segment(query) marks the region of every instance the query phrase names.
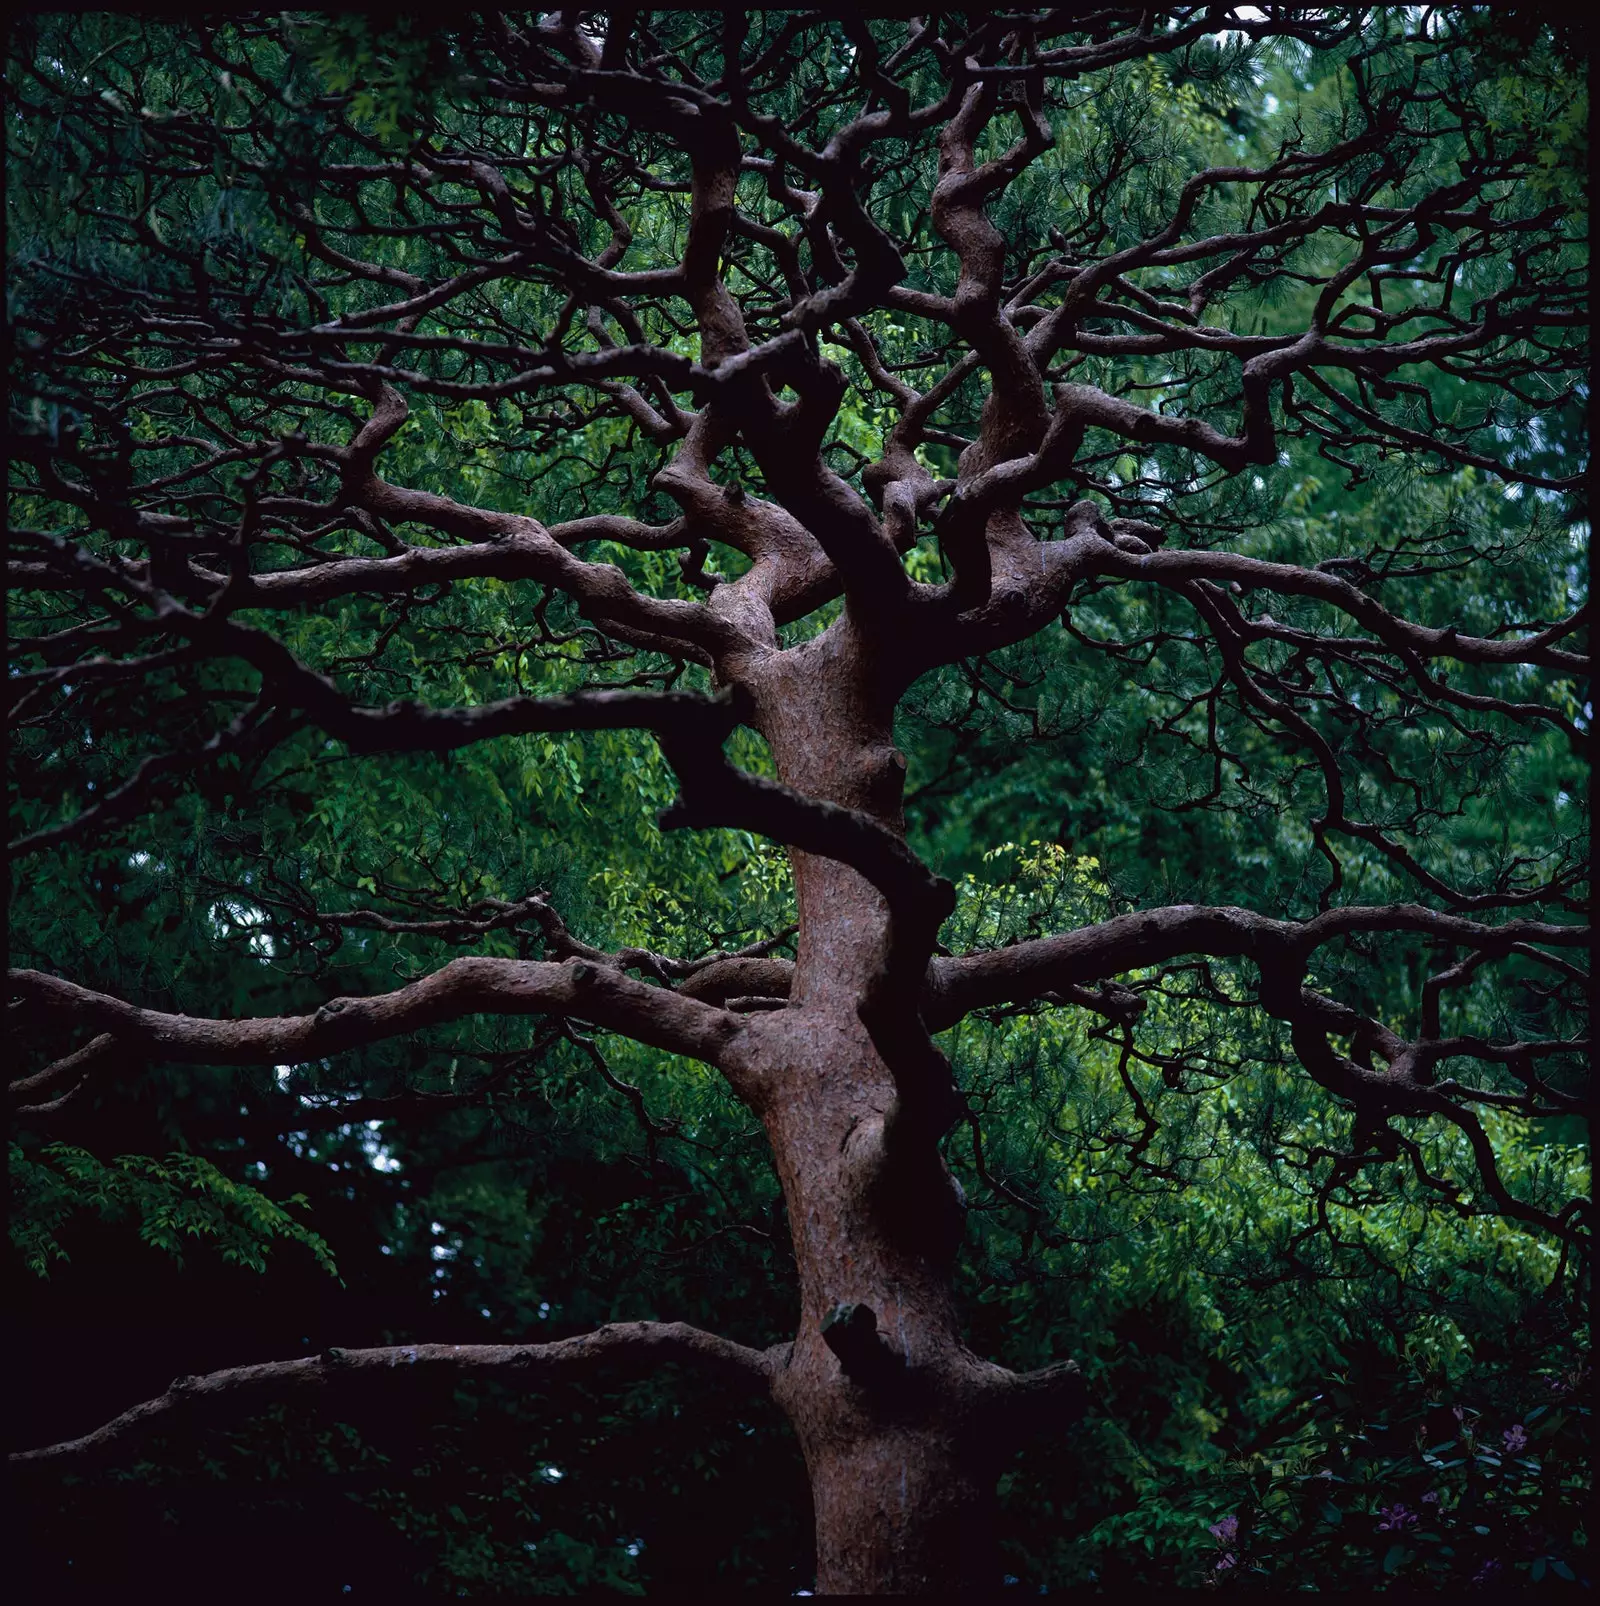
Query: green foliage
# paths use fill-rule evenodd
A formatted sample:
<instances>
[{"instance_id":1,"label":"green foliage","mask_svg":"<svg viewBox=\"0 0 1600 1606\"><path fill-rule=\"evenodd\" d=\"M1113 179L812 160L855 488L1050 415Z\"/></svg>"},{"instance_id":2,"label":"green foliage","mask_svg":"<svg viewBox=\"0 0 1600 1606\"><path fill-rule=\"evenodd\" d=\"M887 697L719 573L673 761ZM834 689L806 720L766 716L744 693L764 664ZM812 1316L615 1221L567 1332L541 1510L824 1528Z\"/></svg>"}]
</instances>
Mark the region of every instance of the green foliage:
<instances>
[{"instance_id":1,"label":"green foliage","mask_svg":"<svg viewBox=\"0 0 1600 1606\"><path fill-rule=\"evenodd\" d=\"M87 1213L115 1225L135 1225L139 1240L183 1264L185 1239L211 1241L223 1262L264 1273L274 1239L304 1245L327 1274L338 1276L333 1255L326 1241L292 1214L289 1207L306 1208L307 1196L296 1193L280 1204L247 1184L230 1179L202 1155L175 1153L162 1160L129 1153L103 1163L85 1150L62 1143L49 1143L31 1157L13 1142L8 1151L11 1244L29 1270L47 1279L52 1264L70 1258L56 1235L76 1217Z\"/></svg>"},{"instance_id":2,"label":"green foliage","mask_svg":"<svg viewBox=\"0 0 1600 1606\"><path fill-rule=\"evenodd\" d=\"M1560 1447L1513 1486L1487 1461L1436 1467L1413 1440L1457 1403L1507 1426L1572 1391L1588 1345L1566 1257L1473 1201L1471 1155L1456 1129L1438 1121L1399 1122L1436 1174L1461 1180L1453 1201L1421 1183L1403 1160L1372 1161L1349 1190L1335 1185L1334 1156L1349 1151L1353 1119L1309 1088L1284 1044L1247 1012L1219 1005L1240 979L1213 961L1214 991L1151 991L1136 1040L1055 1009L970 1019L945 1039L968 1099L981 1118L982 1146L953 1136L949 1158L978 1209L959 1278L976 1348L1019 1368L1048 1364L1070 1333L1090 1390L1090 1417L1068 1442L1031 1446L1002 1481L1009 1572L1030 1588L1263 1587L1464 1588L1491 1561L1527 1574L1539 1559L1582 1570L1588 1466L1587 1412L1563 1407ZM962 885L954 939L994 946L1104 917L1108 892L1094 859L1038 841L992 849ZM1555 1148L1531 1122L1491 1123L1504 1174L1519 1196L1560 1200L1588 1192L1586 1151ZM1444 1492L1423 1531L1435 1537L1395 1558L1377 1512L1396 1503L1427 1514L1421 1481ZM1219 1546L1207 1525L1232 1514L1241 1522L1241 1542ZM1331 1501L1349 1519L1332 1526L1318 1514Z\"/></svg>"},{"instance_id":3,"label":"green foliage","mask_svg":"<svg viewBox=\"0 0 1600 1606\"><path fill-rule=\"evenodd\" d=\"M1307 1587L1332 1576L1372 1589L1419 1587L1443 1591L1574 1581L1586 1568L1590 1452L1584 1369L1479 1377L1475 1386L1493 1393L1494 1406L1467 1403L1440 1368L1412 1363L1387 1402L1364 1409L1343 1375L1334 1376L1326 1393L1314 1396L1300 1431L1229 1471L1238 1493L1237 1532L1210 1562L1210 1573L1232 1589Z\"/></svg>"}]
</instances>

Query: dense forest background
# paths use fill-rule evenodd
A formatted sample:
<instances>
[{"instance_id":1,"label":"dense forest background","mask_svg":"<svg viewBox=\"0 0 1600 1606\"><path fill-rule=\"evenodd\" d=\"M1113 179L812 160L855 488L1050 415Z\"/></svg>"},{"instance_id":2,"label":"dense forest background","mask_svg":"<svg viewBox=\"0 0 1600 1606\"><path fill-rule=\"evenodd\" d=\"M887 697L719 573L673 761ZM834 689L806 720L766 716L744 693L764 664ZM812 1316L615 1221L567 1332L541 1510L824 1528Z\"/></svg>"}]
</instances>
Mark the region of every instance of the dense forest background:
<instances>
[{"instance_id":1,"label":"dense forest background","mask_svg":"<svg viewBox=\"0 0 1600 1606\"><path fill-rule=\"evenodd\" d=\"M958 1278L974 1350L1020 1367L1075 1353L1090 1385L1088 1419L1021 1452L1002 1480L1005 1581L1023 1593L1156 1587L1572 1586L1587 1579L1587 1273L1568 1241L1426 1185L1399 1151L1339 1171L1354 1119L1294 1071L1286 1030L1241 1007L1228 966L1193 964L1149 992L1147 1059L1131 1070L1113 1031L1081 1011L992 1011L943 1039L975 1117L946 1143L972 1209ZM11 1135L10 1442L18 1448L83 1433L182 1374L346 1346L557 1337L618 1319L688 1320L764 1346L792 1327L788 1231L761 1131L709 1072L622 1040L537 1021L475 1019L275 1072L138 1065ZM199 679L157 674L13 731L13 823L42 845L12 862L11 959L161 1007L266 1015L392 986L463 950L535 957L540 929L494 916L541 889L585 941L688 954L784 936L793 916L785 855L747 832L663 833L673 783L651 740L637 733L511 737L447 755L356 756L310 729L155 787L139 811L51 840L51 828L132 768L151 729L202 731L239 687L214 664ZM355 1598L423 1589L441 1597L810 1587L805 1471L779 1413L673 1375L525 1400L492 1386L336 1419L290 1408L149 1441L131 1461L15 1482L9 1570L38 1601L153 1579L178 1599L344 1588ZM961 891L948 946L994 945L1155 901L1314 909L1319 861L1305 826L1313 780L1261 725L1233 724L1238 764L1224 776L1195 735L1210 671L1179 602L1110 585L1078 599L1067 627L920 682L899 721L912 845ZM390 146L447 112L451 37L347 16L258 31L97 15L33 16L13 26L6 93L14 327L60 313L49 297L133 297L165 259L95 223L105 155L166 107L221 113L220 62L303 91L279 135L314 148L336 118ZM1580 500L1406 452L1336 454L1286 433L1282 465L1210 489L1185 516L1283 562L1365 554L1401 579L1412 615L1489 634L1507 617L1558 619L1587 596ZM1143 179L1273 152L1292 121L1333 117L1349 83L1341 55L1278 44L1129 65L1056 117L1060 145L1003 202L1005 232L1041 231L1079 173L1099 174L1108 231L1138 210ZM1368 770L1415 782L1435 862L1470 882L1493 862L1582 860L1584 753L1551 725L1456 749L1392 687L1375 706ZM552 593L485 582L407 612L363 596L293 620L294 642L323 660L349 655L374 702L427 685L469 702L523 639L513 673L534 688L565 688L590 641ZM654 447L603 410L589 423L422 397L394 452L408 481L506 507L534 496L546 520L600 509L663 517ZM1579 44L1516 15L1484 21L1475 70L1497 117L1541 130L1543 203L1582 213L1586 128ZM1507 1187L1542 1212L1587 1190L1585 1121L1488 1114ZM219 259L289 274L293 230L249 181L218 169L209 204L188 221ZM1425 944L1349 944L1322 983L1387 1011L1415 1000L1433 959ZM1508 964L1461 995L1464 1029L1499 1033L1567 1008L1539 966ZM1570 476L1584 452L1582 394L1525 440L1530 472ZM72 400L33 384L18 346L12 430L72 429ZM843 466L882 431L871 387L839 350L853 382L838 425ZM881 200L910 241L925 240L928 171L911 163ZM682 583L668 557L617 548L612 560L666 594ZM1416 1123L1436 1168L1469 1170L1460 1135ZM1229 308L1239 320L1297 315L1293 284ZM54 628L49 602L13 601L19 634ZM1557 681L1559 712L1587 734L1585 691ZM325 917L354 907L385 910L389 928ZM819 51L850 46L842 27L818 27Z\"/></svg>"}]
</instances>

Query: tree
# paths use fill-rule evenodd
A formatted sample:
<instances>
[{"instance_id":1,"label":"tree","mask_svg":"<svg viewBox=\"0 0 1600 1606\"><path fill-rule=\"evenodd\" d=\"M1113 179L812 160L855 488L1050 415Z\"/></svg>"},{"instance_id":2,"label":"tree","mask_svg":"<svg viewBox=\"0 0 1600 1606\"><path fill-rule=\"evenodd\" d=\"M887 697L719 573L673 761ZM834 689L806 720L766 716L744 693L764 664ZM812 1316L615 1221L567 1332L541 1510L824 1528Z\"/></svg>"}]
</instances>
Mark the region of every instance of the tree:
<instances>
[{"instance_id":1,"label":"tree","mask_svg":"<svg viewBox=\"0 0 1600 1606\"><path fill-rule=\"evenodd\" d=\"M826 22L804 13L499 16L433 32L286 16L160 28L116 18L34 18L13 59L13 721L18 862L37 863L11 996L36 1065L11 1087L23 1130L46 1134L140 1081L245 1066L340 1098L326 1122L428 1120L508 1096L554 1046L628 1102L654 1154L686 1129L649 1094L701 1101L692 1061L765 1131L793 1251L794 1330L762 1348L681 1322L618 1321L558 1341L347 1348L189 1377L89 1434L13 1457L22 1467L73 1466L215 1408L508 1377L520 1391L676 1363L777 1402L805 1454L821 1591L913 1591L993 1578L993 1485L1019 1443L1082 1414L1086 1387L1071 1355L1013 1370L969 1349L955 1290L969 1210L946 1141L967 1132L985 1194L1039 1219L1040 1198L983 1161L1016 1111L963 1067L959 1044L1046 1015L1079 1022L1133 1111L1108 1147L1130 1186L1181 1186L1196 1129L1175 1113L1253 1064L1290 1067L1338 1125L1270 1133L1308 1208L1271 1249L1299 1276L1374 1174L1462 1215L1503 1218L1573 1261L1586 1213L1561 1165L1507 1176L1515 1133L1581 1115L1583 626L1578 548L1585 311L1578 75L1543 30L1510 62L1476 12L1267 8ZM1011 852L1029 896L999 911L929 867L940 798L967 791L959 835L984 827L972 796L1021 728L1057 741L1060 841ZM582 830L574 797L602 771L621 839L647 804L691 837L613 841L599 854L680 896L651 917L600 907L522 841L529 816ZM190 1187L288 1237L308 1232L242 1183L57 1154L63 1183L178 1221L148 1190ZM161 975L67 942L60 911L73 898L137 902L175 931ZM428 1048L430 1030L498 1020L470 1088ZM632 922L688 944L586 941Z\"/></svg>"}]
</instances>

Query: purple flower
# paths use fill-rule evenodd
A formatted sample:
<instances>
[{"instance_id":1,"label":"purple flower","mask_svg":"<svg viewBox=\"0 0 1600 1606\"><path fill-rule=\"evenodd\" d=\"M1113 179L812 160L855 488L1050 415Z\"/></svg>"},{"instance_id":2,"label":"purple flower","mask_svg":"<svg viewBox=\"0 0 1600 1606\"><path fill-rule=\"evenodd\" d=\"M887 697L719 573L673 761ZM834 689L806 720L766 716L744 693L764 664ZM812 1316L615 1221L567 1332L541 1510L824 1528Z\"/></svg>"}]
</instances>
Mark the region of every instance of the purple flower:
<instances>
[{"instance_id":1,"label":"purple flower","mask_svg":"<svg viewBox=\"0 0 1600 1606\"><path fill-rule=\"evenodd\" d=\"M1476 1584L1482 1584L1491 1581L1502 1569L1502 1563L1493 1557L1484 1562L1471 1581Z\"/></svg>"},{"instance_id":2,"label":"purple flower","mask_svg":"<svg viewBox=\"0 0 1600 1606\"><path fill-rule=\"evenodd\" d=\"M1401 1504L1397 1503L1380 1510L1378 1514L1381 1520L1377 1524L1378 1531L1403 1531L1417 1525L1419 1519L1416 1514L1411 1513Z\"/></svg>"},{"instance_id":3,"label":"purple flower","mask_svg":"<svg viewBox=\"0 0 1600 1606\"><path fill-rule=\"evenodd\" d=\"M1232 1568L1236 1565L1237 1557L1233 1552L1227 1552L1217 1558L1214 1564L1215 1570L1221 1572Z\"/></svg>"},{"instance_id":4,"label":"purple flower","mask_svg":"<svg viewBox=\"0 0 1600 1606\"><path fill-rule=\"evenodd\" d=\"M1510 1453L1517 1453L1524 1449L1529 1442L1526 1430L1522 1424L1518 1423L1511 1426L1503 1435L1504 1448Z\"/></svg>"},{"instance_id":5,"label":"purple flower","mask_svg":"<svg viewBox=\"0 0 1600 1606\"><path fill-rule=\"evenodd\" d=\"M1239 1524L1237 1515L1230 1515L1209 1526L1209 1532L1220 1544L1227 1545L1232 1543L1237 1536ZM1228 1564L1232 1565L1231 1559Z\"/></svg>"},{"instance_id":6,"label":"purple flower","mask_svg":"<svg viewBox=\"0 0 1600 1606\"><path fill-rule=\"evenodd\" d=\"M1421 1498L1422 1504L1437 1505L1440 1500L1439 1492L1435 1490L1431 1490L1424 1493Z\"/></svg>"}]
</instances>

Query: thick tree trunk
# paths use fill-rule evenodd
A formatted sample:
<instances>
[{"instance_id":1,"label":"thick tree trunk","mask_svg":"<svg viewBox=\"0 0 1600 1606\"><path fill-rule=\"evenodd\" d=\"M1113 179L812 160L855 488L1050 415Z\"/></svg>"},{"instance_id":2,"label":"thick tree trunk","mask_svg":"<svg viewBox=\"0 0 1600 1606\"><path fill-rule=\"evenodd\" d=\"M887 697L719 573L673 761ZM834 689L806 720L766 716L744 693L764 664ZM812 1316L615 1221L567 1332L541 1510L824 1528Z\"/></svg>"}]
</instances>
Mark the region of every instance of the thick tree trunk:
<instances>
[{"instance_id":1,"label":"thick tree trunk","mask_svg":"<svg viewBox=\"0 0 1600 1606\"><path fill-rule=\"evenodd\" d=\"M788 1008L754 1022L766 1125L787 1206L800 1282L801 1316L793 1351L773 1390L796 1430L808 1464L815 1509L819 1593L915 1593L998 1583L991 1516L996 1465L991 1442L996 1368L970 1355L961 1341L950 1276L964 1209L931 1134L907 1154L887 1154L884 1134L897 1097L894 1079L860 1019L859 1008L887 947L887 909L880 895L853 870L797 852L793 858L800 928L798 960ZM864 692L878 681L848 629L820 642L791 682L759 686L762 725L783 780L813 796L865 811L899 832L902 769L887 712L863 704Z\"/></svg>"},{"instance_id":2,"label":"thick tree trunk","mask_svg":"<svg viewBox=\"0 0 1600 1606\"><path fill-rule=\"evenodd\" d=\"M999 1583L998 1561L993 1542L992 1479L972 1467L954 1438L939 1421L876 1425L876 1431L862 1431L854 1444L812 1448L807 1460L814 1505L817 1554L816 1591L822 1594L921 1594L963 1589L986 1593Z\"/></svg>"},{"instance_id":3,"label":"thick tree trunk","mask_svg":"<svg viewBox=\"0 0 1600 1606\"><path fill-rule=\"evenodd\" d=\"M961 1212L943 1167L930 1167L920 1200L882 1186L882 1134L892 1086L860 1023L806 1010L771 1016L770 1046L788 1043L790 1075L765 1112L787 1204L800 1280L801 1308L797 1339L773 1391L797 1432L809 1469L816 1521L818 1591L835 1593L909 1593L996 1582L990 1515L995 1468L992 1444L995 1369L970 1354L961 1343L949 1269Z\"/></svg>"}]
</instances>

